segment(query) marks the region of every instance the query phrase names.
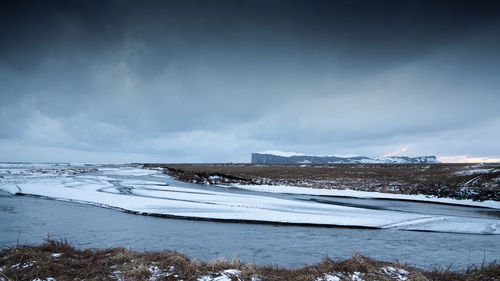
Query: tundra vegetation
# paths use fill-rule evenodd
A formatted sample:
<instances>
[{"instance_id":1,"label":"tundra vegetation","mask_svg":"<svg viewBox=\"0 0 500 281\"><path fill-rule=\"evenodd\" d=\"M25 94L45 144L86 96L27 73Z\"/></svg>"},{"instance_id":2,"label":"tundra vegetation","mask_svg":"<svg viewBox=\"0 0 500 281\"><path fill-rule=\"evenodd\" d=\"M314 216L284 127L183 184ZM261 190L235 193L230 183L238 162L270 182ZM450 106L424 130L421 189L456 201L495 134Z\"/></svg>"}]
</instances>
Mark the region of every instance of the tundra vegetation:
<instances>
[{"instance_id":1,"label":"tundra vegetation","mask_svg":"<svg viewBox=\"0 0 500 281\"><path fill-rule=\"evenodd\" d=\"M205 262L195 258L191 258L181 253L172 251L150 252L137 252L124 248L98 249L78 249L73 247L65 240L58 241L47 239L44 243L37 245L19 245L6 248L0 251L0 280L187 280L316 280L438 280L500 280L500 265L496 262L486 265L476 266L472 265L462 271L451 271L447 269L421 270L395 261L391 262L379 261L360 255L356 255L346 260L336 260L325 256L320 263L293 268L285 268L278 265L257 266L251 263L243 263L236 254L231 261L221 258L217 258L209 262Z\"/></svg>"},{"instance_id":2,"label":"tundra vegetation","mask_svg":"<svg viewBox=\"0 0 500 281\"><path fill-rule=\"evenodd\" d=\"M458 199L471 199L476 201L493 200L500 201L500 164L437 164L146 164L145 167L163 168L165 173L183 181L205 184L224 184L285 185L326 189L345 189L402 194L417 194Z\"/></svg>"}]
</instances>

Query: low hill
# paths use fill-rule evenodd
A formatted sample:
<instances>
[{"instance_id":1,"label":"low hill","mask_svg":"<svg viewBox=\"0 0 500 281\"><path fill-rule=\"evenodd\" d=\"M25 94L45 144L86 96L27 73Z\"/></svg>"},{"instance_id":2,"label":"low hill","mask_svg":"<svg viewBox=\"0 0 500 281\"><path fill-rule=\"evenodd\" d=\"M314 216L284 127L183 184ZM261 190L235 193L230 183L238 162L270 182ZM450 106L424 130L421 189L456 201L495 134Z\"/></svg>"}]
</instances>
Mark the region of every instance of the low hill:
<instances>
[{"instance_id":1,"label":"low hill","mask_svg":"<svg viewBox=\"0 0 500 281\"><path fill-rule=\"evenodd\" d=\"M291 152L269 151L264 151L266 152L252 153L252 157L251 162L260 164L265 163L438 163L436 156L421 156L417 157L401 156L393 156L375 157L352 155L309 155Z\"/></svg>"}]
</instances>

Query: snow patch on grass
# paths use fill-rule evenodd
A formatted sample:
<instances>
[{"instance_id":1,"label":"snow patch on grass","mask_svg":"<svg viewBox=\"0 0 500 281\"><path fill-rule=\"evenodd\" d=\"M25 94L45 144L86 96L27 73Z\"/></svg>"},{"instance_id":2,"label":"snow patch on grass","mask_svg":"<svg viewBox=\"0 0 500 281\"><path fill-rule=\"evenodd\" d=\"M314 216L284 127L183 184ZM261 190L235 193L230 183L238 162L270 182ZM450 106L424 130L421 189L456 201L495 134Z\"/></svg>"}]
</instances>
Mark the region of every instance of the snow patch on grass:
<instances>
[{"instance_id":1,"label":"snow patch on grass","mask_svg":"<svg viewBox=\"0 0 500 281\"><path fill-rule=\"evenodd\" d=\"M238 280L242 280L238 277L241 273L241 271L236 269L226 269L228 270L221 271L216 273L214 278L210 275L206 275L202 276L197 279L199 281L231 281L235 276ZM253 276L251 280L254 280Z\"/></svg>"},{"instance_id":2,"label":"snow patch on grass","mask_svg":"<svg viewBox=\"0 0 500 281\"><path fill-rule=\"evenodd\" d=\"M406 276L410 273L409 272L403 269L397 269L393 267L389 266L387 266L381 268L382 272L384 273L393 279L399 280L401 281L405 281L409 278Z\"/></svg>"},{"instance_id":3,"label":"snow patch on grass","mask_svg":"<svg viewBox=\"0 0 500 281\"><path fill-rule=\"evenodd\" d=\"M475 169L460 171L455 172L456 175L468 175L481 174L493 172L496 169L491 168L487 169L482 168L484 169Z\"/></svg>"}]
</instances>

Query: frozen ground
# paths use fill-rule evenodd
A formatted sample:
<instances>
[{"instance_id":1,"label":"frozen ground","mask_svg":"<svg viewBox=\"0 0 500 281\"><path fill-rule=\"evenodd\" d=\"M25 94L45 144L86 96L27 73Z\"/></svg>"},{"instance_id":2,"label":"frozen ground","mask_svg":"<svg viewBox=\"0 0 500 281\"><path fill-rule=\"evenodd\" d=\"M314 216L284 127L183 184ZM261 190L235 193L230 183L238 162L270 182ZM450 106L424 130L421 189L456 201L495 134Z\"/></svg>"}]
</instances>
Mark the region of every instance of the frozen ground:
<instances>
[{"instance_id":1,"label":"frozen ground","mask_svg":"<svg viewBox=\"0 0 500 281\"><path fill-rule=\"evenodd\" d=\"M457 215L446 215L412 211L403 211L349 206L327 202L299 200L291 196L273 196L277 193L290 193L303 194L321 192L321 195L382 198L389 195L392 199L431 200L417 196L406 196L392 197L397 195L349 191L318 190L303 188L259 186L236 186L242 188L265 192L247 192L246 190L222 187L217 189L200 186L198 188L167 185L165 176L158 170L143 169L137 166L60 165L48 164L42 165L0 164L0 189L13 194L22 194L40 196L61 200L77 202L124 210L140 214L150 214L197 219L314 225L381 228L391 228L407 230L467 233L478 234L500 234L500 220L489 217L472 217L465 214ZM500 209L500 203L495 201L477 202L457 200L438 199L446 203L479 205L486 207Z\"/></svg>"},{"instance_id":2,"label":"frozen ground","mask_svg":"<svg viewBox=\"0 0 500 281\"><path fill-rule=\"evenodd\" d=\"M459 205L491 208L500 209L500 202L491 200L483 201L474 201L469 199L461 200L450 198L441 198L423 195L413 195L397 194L376 192L372 192L352 190L321 189L301 187L281 185L255 185L233 184L233 186L239 189L263 192L274 193L299 194L325 196L362 198L387 199L414 201L428 202Z\"/></svg>"}]
</instances>

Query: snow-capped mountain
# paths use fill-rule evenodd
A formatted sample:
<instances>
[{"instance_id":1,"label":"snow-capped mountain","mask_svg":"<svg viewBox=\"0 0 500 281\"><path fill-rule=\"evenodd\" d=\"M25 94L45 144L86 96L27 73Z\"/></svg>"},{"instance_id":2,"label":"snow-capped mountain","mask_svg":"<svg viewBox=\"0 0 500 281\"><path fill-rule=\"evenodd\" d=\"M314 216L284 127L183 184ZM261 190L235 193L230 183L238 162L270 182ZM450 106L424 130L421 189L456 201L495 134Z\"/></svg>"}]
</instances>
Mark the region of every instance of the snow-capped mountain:
<instances>
[{"instance_id":1,"label":"snow-capped mountain","mask_svg":"<svg viewBox=\"0 0 500 281\"><path fill-rule=\"evenodd\" d=\"M393 156L373 157L354 155L341 155L337 154L329 155L310 155L293 152L269 151L263 151L265 152L252 153L252 163L438 163L436 156L422 156L418 157L400 156Z\"/></svg>"}]
</instances>

